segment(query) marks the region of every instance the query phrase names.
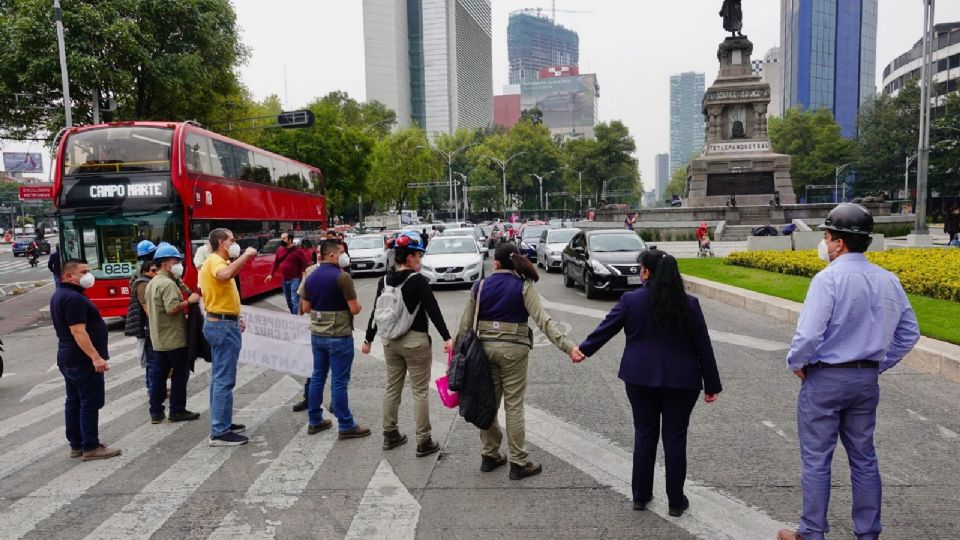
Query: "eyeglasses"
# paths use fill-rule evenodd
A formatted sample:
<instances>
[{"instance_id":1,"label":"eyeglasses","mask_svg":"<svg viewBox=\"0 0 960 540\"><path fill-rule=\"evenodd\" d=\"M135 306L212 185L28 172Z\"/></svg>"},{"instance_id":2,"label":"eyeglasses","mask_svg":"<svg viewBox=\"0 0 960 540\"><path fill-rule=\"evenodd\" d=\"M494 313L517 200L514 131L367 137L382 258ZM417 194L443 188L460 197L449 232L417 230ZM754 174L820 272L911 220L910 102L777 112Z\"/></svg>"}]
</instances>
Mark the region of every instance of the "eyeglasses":
<instances>
[{"instance_id":1,"label":"eyeglasses","mask_svg":"<svg viewBox=\"0 0 960 540\"><path fill-rule=\"evenodd\" d=\"M151 268L153 269L149 269L145 272L148 274L153 274L157 273L158 269L156 268Z\"/></svg>"}]
</instances>

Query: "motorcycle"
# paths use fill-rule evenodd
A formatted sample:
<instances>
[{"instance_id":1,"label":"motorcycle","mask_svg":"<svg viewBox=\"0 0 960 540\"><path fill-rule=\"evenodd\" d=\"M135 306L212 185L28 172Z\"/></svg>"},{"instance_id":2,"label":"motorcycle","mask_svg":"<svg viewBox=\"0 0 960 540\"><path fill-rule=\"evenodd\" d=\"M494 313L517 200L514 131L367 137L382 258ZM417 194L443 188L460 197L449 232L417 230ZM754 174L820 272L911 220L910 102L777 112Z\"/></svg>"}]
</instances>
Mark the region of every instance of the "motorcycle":
<instances>
[{"instance_id":1,"label":"motorcycle","mask_svg":"<svg viewBox=\"0 0 960 540\"><path fill-rule=\"evenodd\" d=\"M35 251L28 254L28 261L31 267L36 267L38 263L38 259L39 259L38 255Z\"/></svg>"}]
</instances>

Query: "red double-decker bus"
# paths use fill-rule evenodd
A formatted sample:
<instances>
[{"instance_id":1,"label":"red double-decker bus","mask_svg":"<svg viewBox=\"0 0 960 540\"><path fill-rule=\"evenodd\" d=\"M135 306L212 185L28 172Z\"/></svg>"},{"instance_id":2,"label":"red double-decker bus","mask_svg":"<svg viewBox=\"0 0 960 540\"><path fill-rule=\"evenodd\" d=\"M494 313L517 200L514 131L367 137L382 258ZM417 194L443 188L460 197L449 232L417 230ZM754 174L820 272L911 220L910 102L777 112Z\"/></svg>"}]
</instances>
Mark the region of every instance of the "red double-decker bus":
<instances>
[{"instance_id":1,"label":"red double-decker bus","mask_svg":"<svg viewBox=\"0 0 960 540\"><path fill-rule=\"evenodd\" d=\"M61 257L86 259L97 280L87 294L104 316L124 316L129 302L129 281L136 266L136 244L142 240L169 242L186 254L184 281L193 288L197 283L197 271L190 262L196 249L204 242L213 228L224 227L231 229L242 248L255 247L259 253L238 275L238 285L243 299L278 288L281 280L263 281L271 270L280 232L293 229L300 238L319 238L327 220L322 173L317 169L206 130L193 123L155 122L119 122L68 129L59 142L55 171L55 201L58 213Z\"/></svg>"}]
</instances>

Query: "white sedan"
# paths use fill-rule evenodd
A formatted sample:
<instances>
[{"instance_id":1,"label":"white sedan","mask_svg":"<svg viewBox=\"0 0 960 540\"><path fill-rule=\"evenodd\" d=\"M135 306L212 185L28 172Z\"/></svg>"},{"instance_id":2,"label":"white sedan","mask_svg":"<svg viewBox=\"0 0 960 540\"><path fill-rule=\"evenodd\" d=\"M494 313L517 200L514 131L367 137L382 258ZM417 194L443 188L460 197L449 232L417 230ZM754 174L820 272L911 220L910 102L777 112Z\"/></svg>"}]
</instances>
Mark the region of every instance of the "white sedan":
<instances>
[{"instance_id":1,"label":"white sedan","mask_svg":"<svg viewBox=\"0 0 960 540\"><path fill-rule=\"evenodd\" d=\"M483 278L484 274L483 259L473 236L436 236L429 243L421 264L421 274L429 279L431 286L442 285L471 284Z\"/></svg>"},{"instance_id":2,"label":"white sedan","mask_svg":"<svg viewBox=\"0 0 960 540\"><path fill-rule=\"evenodd\" d=\"M488 250L486 246L486 239L483 235L483 231L478 227L465 227L461 228L451 228L444 230L441 234L441 236L470 236L474 237L479 251L486 258L488 254Z\"/></svg>"},{"instance_id":3,"label":"white sedan","mask_svg":"<svg viewBox=\"0 0 960 540\"><path fill-rule=\"evenodd\" d=\"M562 252L569 242L580 230L579 228L562 228L560 229L550 229L542 232L537 248L537 265L545 268L547 272L560 269L562 265Z\"/></svg>"},{"instance_id":4,"label":"white sedan","mask_svg":"<svg viewBox=\"0 0 960 540\"><path fill-rule=\"evenodd\" d=\"M355 236L346 240L351 261L350 268L352 274L373 273L384 273L393 267L393 252L385 248L385 237L381 234L376 234L368 234Z\"/></svg>"}]
</instances>

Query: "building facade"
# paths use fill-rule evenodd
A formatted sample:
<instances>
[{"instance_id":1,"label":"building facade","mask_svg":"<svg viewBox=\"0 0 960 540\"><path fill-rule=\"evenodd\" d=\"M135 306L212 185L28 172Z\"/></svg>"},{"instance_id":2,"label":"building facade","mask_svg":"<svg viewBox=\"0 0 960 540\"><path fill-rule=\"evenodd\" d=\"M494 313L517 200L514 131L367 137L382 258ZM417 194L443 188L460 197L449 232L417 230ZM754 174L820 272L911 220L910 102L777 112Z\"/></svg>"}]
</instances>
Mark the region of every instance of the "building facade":
<instances>
[{"instance_id":1,"label":"building facade","mask_svg":"<svg viewBox=\"0 0 960 540\"><path fill-rule=\"evenodd\" d=\"M509 19L507 33L508 44L509 84L520 84L526 81L539 78L539 69L551 66L576 65L579 61L579 38L576 32L555 23L550 19L530 10L522 10L511 13Z\"/></svg>"},{"instance_id":2,"label":"building facade","mask_svg":"<svg viewBox=\"0 0 960 540\"><path fill-rule=\"evenodd\" d=\"M670 77L670 144L669 163L670 174L689 163L691 159L702 151L704 142L704 122L702 112L702 104L705 88L705 77L704 73L686 72Z\"/></svg>"},{"instance_id":3,"label":"building facade","mask_svg":"<svg viewBox=\"0 0 960 540\"><path fill-rule=\"evenodd\" d=\"M933 67L933 86L937 96L960 90L960 21L935 25L935 37L933 41L932 63ZM920 75L922 48L922 41L918 40L914 46L885 67L883 72L882 91L886 94L894 95L912 80L918 80Z\"/></svg>"},{"instance_id":4,"label":"building facade","mask_svg":"<svg viewBox=\"0 0 960 540\"><path fill-rule=\"evenodd\" d=\"M782 65L780 51L780 47L773 47L767 51L763 58L762 80L770 86L770 93L771 99L768 109L768 116L782 117L784 110L783 106L782 69Z\"/></svg>"},{"instance_id":5,"label":"building facade","mask_svg":"<svg viewBox=\"0 0 960 540\"><path fill-rule=\"evenodd\" d=\"M857 117L860 105L875 95L876 66L877 0L781 0L781 40L783 109L798 107L811 110L826 109L832 111L845 137L854 138L857 132Z\"/></svg>"},{"instance_id":6,"label":"building facade","mask_svg":"<svg viewBox=\"0 0 960 540\"><path fill-rule=\"evenodd\" d=\"M654 191L656 196L655 200L662 201L666 199L666 189L671 177L670 168L670 155L665 153L655 155L655 187Z\"/></svg>"},{"instance_id":7,"label":"building facade","mask_svg":"<svg viewBox=\"0 0 960 540\"><path fill-rule=\"evenodd\" d=\"M493 120L491 18L490 0L363 0L366 90L367 99L379 101L396 111L399 127L419 125L429 133L451 133L460 128L478 128L490 125Z\"/></svg>"}]
</instances>

